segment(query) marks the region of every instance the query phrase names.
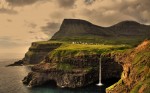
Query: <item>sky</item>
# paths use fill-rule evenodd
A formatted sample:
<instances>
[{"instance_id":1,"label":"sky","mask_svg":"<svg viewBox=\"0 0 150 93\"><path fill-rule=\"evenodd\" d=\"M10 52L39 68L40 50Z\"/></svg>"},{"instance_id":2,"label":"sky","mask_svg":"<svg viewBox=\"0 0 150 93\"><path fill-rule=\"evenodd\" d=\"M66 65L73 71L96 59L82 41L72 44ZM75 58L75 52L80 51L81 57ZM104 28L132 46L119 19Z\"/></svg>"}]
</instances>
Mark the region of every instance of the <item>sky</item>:
<instances>
[{"instance_id":1,"label":"sky","mask_svg":"<svg viewBox=\"0 0 150 93\"><path fill-rule=\"evenodd\" d=\"M124 20L132 20L145 24L150 24L150 0L0 0L0 55L3 55L5 53L20 53L22 56L27 51L31 44L31 42L40 41L42 41L50 39L53 34L58 31L63 19L81 19L89 21L93 23L94 24L102 26L110 26Z\"/></svg>"}]
</instances>

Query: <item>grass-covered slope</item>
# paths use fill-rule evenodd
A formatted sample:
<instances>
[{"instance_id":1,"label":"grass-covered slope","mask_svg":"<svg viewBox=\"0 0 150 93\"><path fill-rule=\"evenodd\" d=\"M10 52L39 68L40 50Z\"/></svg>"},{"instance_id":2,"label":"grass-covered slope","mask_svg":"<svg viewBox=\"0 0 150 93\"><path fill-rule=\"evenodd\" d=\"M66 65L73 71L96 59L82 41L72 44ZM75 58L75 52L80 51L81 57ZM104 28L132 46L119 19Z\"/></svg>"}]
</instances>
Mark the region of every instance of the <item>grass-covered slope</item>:
<instances>
[{"instance_id":1,"label":"grass-covered slope","mask_svg":"<svg viewBox=\"0 0 150 93\"><path fill-rule=\"evenodd\" d=\"M40 64L38 64L32 67L32 72L28 74L28 76L24 78L23 83L27 84L30 86L36 86L41 85L46 82L50 80L52 80L56 81L58 87L67 87L71 88L82 87L86 86L95 82L98 81L99 63L99 59L101 54L113 51L119 50L123 50L129 48L130 48L130 46L124 45L113 45L93 44L74 44L65 42L59 47L49 52L49 53ZM117 78L120 77L120 73L122 72L122 68L117 62L109 61L102 63L104 70L102 73L103 75L103 79L113 78Z\"/></svg>"},{"instance_id":2,"label":"grass-covered slope","mask_svg":"<svg viewBox=\"0 0 150 93\"><path fill-rule=\"evenodd\" d=\"M107 93L150 93L150 41L146 40L148 41L145 41L137 47L135 49L124 52L121 56L115 55L118 62L119 61L121 63L124 69L121 79L115 84L107 88Z\"/></svg>"},{"instance_id":3,"label":"grass-covered slope","mask_svg":"<svg viewBox=\"0 0 150 93\"><path fill-rule=\"evenodd\" d=\"M128 45L112 45L96 44L77 44L65 43L61 45L61 46L54 50L50 52L48 56L51 61L60 61L60 59L64 57L64 58L66 57L70 57L68 58L74 57L88 55L96 55L96 54L100 55L104 53L106 53L112 51L118 50L122 50L127 49L132 47Z\"/></svg>"}]
</instances>

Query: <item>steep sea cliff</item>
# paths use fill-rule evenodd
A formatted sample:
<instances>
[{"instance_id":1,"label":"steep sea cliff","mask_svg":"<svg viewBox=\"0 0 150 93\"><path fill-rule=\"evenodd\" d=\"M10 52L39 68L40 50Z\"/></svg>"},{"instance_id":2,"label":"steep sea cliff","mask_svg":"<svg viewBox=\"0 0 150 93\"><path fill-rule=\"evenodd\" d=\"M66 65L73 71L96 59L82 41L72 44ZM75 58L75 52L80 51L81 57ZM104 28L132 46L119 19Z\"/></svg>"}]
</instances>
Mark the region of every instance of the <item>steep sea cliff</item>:
<instances>
[{"instance_id":1,"label":"steep sea cliff","mask_svg":"<svg viewBox=\"0 0 150 93\"><path fill-rule=\"evenodd\" d=\"M30 86L38 86L43 84L46 82L53 80L57 83L57 86L62 87L68 87L73 88L86 86L95 82L98 81L99 75L98 76L99 68L99 59L101 54L105 52L109 52L117 49L128 48L124 46L118 46L98 45L92 45L72 44L66 44L56 49L49 53L41 63L32 67L32 72L28 74L28 76L24 78L23 83L27 84ZM121 65L116 62L108 57L104 57L103 59L102 57L102 79L103 81L114 78L119 79L121 75L122 69ZM74 47L72 46L76 47L80 46L81 49L77 48L78 49L70 49L70 47ZM102 47L97 50L96 51L94 50L98 47ZM87 49L85 48L90 47ZM93 47L95 48L90 48Z\"/></svg>"},{"instance_id":2,"label":"steep sea cliff","mask_svg":"<svg viewBox=\"0 0 150 93\"><path fill-rule=\"evenodd\" d=\"M33 42L31 45L31 46L28 51L25 55L25 56L22 60L24 64L36 64L42 61L43 61L44 57L50 52L55 49L59 47L62 43L58 42L52 42L44 41L46 42L42 41L44 42Z\"/></svg>"},{"instance_id":3,"label":"steep sea cliff","mask_svg":"<svg viewBox=\"0 0 150 93\"><path fill-rule=\"evenodd\" d=\"M135 48L134 47L140 42L145 39L149 39L149 26L140 24L136 22L130 21L125 21L117 24L110 27L105 27L107 28L97 26L90 23L86 21L82 20L73 19L73 20L68 19L63 21L62 25L59 31L53 36L51 40L43 42L36 42L32 44L22 61L25 64L37 64L31 68L31 72L23 79L23 83L31 87L39 86L45 84L46 82L53 81L55 82L57 86L64 88L71 88L84 87L94 83L98 81L99 75L98 76L99 70L99 59L101 56L102 62L102 82L108 81L113 79L119 81L105 90L108 93L149 93L149 61L150 55L149 53L150 41L146 40L141 44ZM56 39L58 41L52 41Z\"/></svg>"}]
</instances>

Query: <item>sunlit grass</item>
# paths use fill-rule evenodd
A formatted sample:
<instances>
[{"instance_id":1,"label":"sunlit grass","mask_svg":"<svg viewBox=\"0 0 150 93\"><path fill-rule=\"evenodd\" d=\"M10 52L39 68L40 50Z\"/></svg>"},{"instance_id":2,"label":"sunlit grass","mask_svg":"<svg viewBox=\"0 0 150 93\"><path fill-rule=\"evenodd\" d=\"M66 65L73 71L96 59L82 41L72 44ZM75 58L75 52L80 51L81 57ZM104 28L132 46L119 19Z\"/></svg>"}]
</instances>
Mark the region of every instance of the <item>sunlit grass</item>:
<instances>
[{"instance_id":1,"label":"sunlit grass","mask_svg":"<svg viewBox=\"0 0 150 93\"><path fill-rule=\"evenodd\" d=\"M122 49L131 47L128 45L111 45L97 44L98 45L94 44L65 44L63 45L57 49L55 50L96 50L94 49L99 50L104 49L102 50L107 49L105 50L110 49L119 49L123 48Z\"/></svg>"},{"instance_id":2,"label":"sunlit grass","mask_svg":"<svg viewBox=\"0 0 150 93\"><path fill-rule=\"evenodd\" d=\"M41 44L48 44L55 43L53 44L58 43L64 43L60 41L54 41L50 40L52 41L42 41L34 42L32 43Z\"/></svg>"},{"instance_id":3,"label":"sunlit grass","mask_svg":"<svg viewBox=\"0 0 150 93\"><path fill-rule=\"evenodd\" d=\"M130 48L132 48L128 45L112 45L96 44L72 44L66 43L62 45L58 48L54 50L49 53L49 57L54 59L54 58L58 57L62 57L73 56L71 57L76 56L87 55L100 54L109 52L118 50L122 50Z\"/></svg>"}]
</instances>

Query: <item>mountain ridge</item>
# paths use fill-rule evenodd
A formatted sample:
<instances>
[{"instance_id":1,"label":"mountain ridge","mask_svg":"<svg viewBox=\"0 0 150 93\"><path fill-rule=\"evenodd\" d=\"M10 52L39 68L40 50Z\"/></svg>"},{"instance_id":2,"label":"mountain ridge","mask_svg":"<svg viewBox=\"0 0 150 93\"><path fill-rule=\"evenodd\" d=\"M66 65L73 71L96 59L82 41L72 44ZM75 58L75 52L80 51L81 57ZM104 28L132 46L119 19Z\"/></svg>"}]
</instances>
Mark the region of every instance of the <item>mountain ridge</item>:
<instances>
[{"instance_id":1,"label":"mountain ridge","mask_svg":"<svg viewBox=\"0 0 150 93\"><path fill-rule=\"evenodd\" d=\"M139 23L135 21L131 21L127 20L128 21L123 21L108 27L104 27L93 24L92 23L85 20L79 19L64 19L60 28L59 31L54 34L50 40L71 41L89 41L89 38L92 41L98 42L102 40L102 41L106 42L110 40L116 40L118 41L114 41L117 42L120 40L119 42L124 42L131 41L127 39L133 39L131 40L137 39L134 41L139 42L140 42L144 40L145 39L149 39L150 37L150 26ZM124 38L127 40L123 41L123 39ZM109 41L111 42L113 41Z\"/></svg>"}]
</instances>

